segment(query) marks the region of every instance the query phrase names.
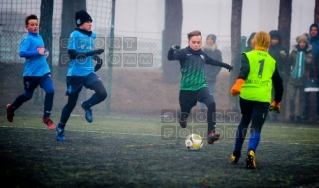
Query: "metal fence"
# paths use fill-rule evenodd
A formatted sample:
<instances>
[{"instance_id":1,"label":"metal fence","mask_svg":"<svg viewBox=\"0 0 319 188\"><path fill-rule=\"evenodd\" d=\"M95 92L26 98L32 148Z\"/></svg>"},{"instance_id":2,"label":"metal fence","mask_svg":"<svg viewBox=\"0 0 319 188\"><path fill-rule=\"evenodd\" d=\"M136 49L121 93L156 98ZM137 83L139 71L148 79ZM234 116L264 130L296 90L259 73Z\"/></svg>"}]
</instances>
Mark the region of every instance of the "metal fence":
<instances>
[{"instance_id":1,"label":"metal fence","mask_svg":"<svg viewBox=\"0 0 319 188\"><path fill-rule=\"evenodd\" d=\"M179 107L178 95L179 93L179 82L171 83L164 82L162 66L163 60L162 53L168 51L168 49L162 49L162 39L137 38L133 36L115 36L117 40L122 41L122 46L125 39L131 39L136 40L136 49L128 50L122 47L113 52L119 56L112 56L119 64L113 67L113 74L112 78L108 78L108 72L109 68L106 64L97 72L106 87L109 80L112 81L111 93L108 97L110 100L110 110L108 113L105 101L93 107L93 113L105 114L106 113L126 115L129 114L140 116L149 115L156 117L160 117L161 113L166 110L171 110L178 111ZM23 92L22 76L24 59L18 57L19 44L21 40L27 33L21 27L21 22L15 21L17 17L15 15L13 25L6 27L4 25L0 26L0 104L4 109L7 103L11 103L17 96ZM52 74L55 90L55 95L54 106L52 115L60 116L63 106L67 103L65 77L57 73L65 71L66 67L58 66L60 53L59 49L61 40L59 30L61 22L59 16L53 16L55 26L53 29L52 51L49 53L52 57ZM224 112L230 109L230 98L229 89L233 83L230 83L230 73L223 68L217 78L214 96L218 111ZM19 109L17 113L24 114L23 112L36 111L42 113L44 93L39 87L35 93L32 100L27 102ZM231 45L230 41L217 40L217 47L221 50L223 61L231 65ZM97 35L102 42L105 49L108 49L108 36L109 28L95 28ZM1 13L0 21L13 15L15 11L3 11L5 4L4 2L0 7ZM92 91L83 89L79 98L78 103L91 96ZM54 15L61 14L61 1L55 1ZM314 110L316 103L314 95L311 95L311 100L312 108L310 116L315 116ZM33 0L35 9L33 11L38 14L40 9L40 1ZM83 111L78 104L72 114L83 114ZM141 56L142 60L148 62L149 66L142 66L139 63L139 55L147 55ZM284 119L288 119L289 115L287 110L278 117ZM106 51L103 57L105 63L109 57ZM19 19L24 19L25 14L19 13ZM180 74L178 68L173 74ZM187 41L183 41L182 44L187 44ZM288 101L285 107L289 107ZM198 105L193 109L199 109ZM244 39L243 44L247 44ZM179 63L177 61L169 63ZM104 0L105 4L109 2ZM303 112L296 112L300 114Z\"/></svg>"},{"instance_id":2,"label":"metal fence","mask_svg":"<svg viewBox=\"0 0 319 188\"><path fill-rule=\"evenodd\" d=\"M151 114L160 114L161 110L166 109L179 109L178 98L179 82L167 84L163 81L162 70L162 51L168 51L168 49L162 49L162 40L158 39L136 38L137 42L137 48L133 51L126 51L122 49L113 52L123 57L116 60L121 62L117 66L113 66L112 89L112 96L107 96L111 98L111 113L136 114L140 115ZM17 96L23 92L22 76L24 59L18 57L19 42L26 33L24 32L17 32L9 31L7 32L2 32L1 38L1 55L0 61L1 69L1 79L0 90L1 96L0 103L3 107L8 103L12 102ZM52 68L52 76L55 88L55 96L54 107L55 113L60 113L68 98L64 95L66 90L65 78L59 78L58 72L66 67L58 67L59 54L58 41L60 40L58 35L54 35L53 49L51 53L53 65ZM229 91L229 81L230 73L225 69L220 72L216 88L215 98L217 102L217 108L224 109L228 108L228 100L229 96L224 94ZM132 65L132 60L125 59L125 54L152 54L151 66L139 66L137 57ZM41 92L35 94L32 100L21 107L27 111L36 107L42 109L42 102L38 102L43 98L43 93L39 90ZM217 45L222 51L223 62L230 63L230 50L224 51L221 49L230 49L230 42L226 41L220 41ZM101 78L107 88L108 76L107 78L108 66L106 62L103 67L97 73ZM94 107L94 110L105 114L106 105L105 102ZM90 95L92 91L82 89L82 98L79 102ZM107 62L109 57L106 50L103 60ZM122 40L130 37L116 36L117 39ZM75 110L75 112L83 113L80 108ZM107 40L109 39L101 37L100 40ZM175 74L180 74L179 70L176 70ZM173 61L172 65L179 62Z\"/></svg>"}]
</instances>

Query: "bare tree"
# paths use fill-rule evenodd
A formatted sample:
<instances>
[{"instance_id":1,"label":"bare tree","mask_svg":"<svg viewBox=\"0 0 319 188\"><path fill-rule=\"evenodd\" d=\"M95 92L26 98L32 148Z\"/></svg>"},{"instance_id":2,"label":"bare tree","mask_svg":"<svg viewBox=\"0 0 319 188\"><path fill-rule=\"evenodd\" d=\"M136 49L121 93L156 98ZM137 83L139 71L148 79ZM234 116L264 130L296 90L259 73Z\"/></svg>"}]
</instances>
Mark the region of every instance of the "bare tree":
<instances>
[{"instance_id":1,"label":"bare tree","mask_svg":"<svg viewBox=\"0 0 319 188\"><path fill-rule=\"evenodd\" d=\"M61 27L60 45L59 50L60 51L59 56L59 66L58 77L61 81L65 81L65 79L67 72L69 63L67 60L67 49L66 42L71 32L76 28L75 19L75 13L80 10L86 10L86 0L76 0L78 1L70 0L63 0L61 20L62 20Z\"/></svg>"},{"instance_id":2,"label":"bare tree","mask_svg":"<svg viewBox=\"0 0 319 188\"><path fill-rule=\"evenodd\" d=\"M314 23L319 24L319 0L316 0L315 2L314 17Z\"/></svg>"},{"instance_id":3,"label":"bare tree","mask_svg":"<svg viewBox=\"0 0 319 188\"><path fill-rule=\"evenodd\" d=\"M292 4L292 0L280 0L279 11L278 30L281 36L282 40L282 46L284 46L287 50L289 53L290 45L290 40L291 24ZM285 116L286 108L287 110L287 105L285 102L286 97L288 96L287 93L288 92L284 92L282 103L282 112L283 116ZM287 68L288 67L284 68L287 69ZM288 72L290 71L288 70L287 70ZM286 89L285 85L284 86Z\"/></svg>"},{"instance_id":4,"label":"bare tree","mask_svg":"<svg viewBox=\"0 0 319 188\"><path fill-rule=\"evenodd\" d=\"M46 49L48 49L51 54L52 52L52 27L53 11L53 7L54 5L53 0L41 0L41 12L40 23L39 27L40 35L42 36ZM52 53L47 59L47 61L50 67L50 68L52 72Z\"/></svg>"},{"instance_id":5,"label":"bare tree","mask_svg":"<svg viewBox=\"0 0 319 188\"><path fill-rule=\"evenodd\" d=\"M292 0L280 0L279 12L278 29L279 32L282 37L282 44L289 52L290 45L290 41L291 23L292 5Z\"/></svg>"},{"instance_id":6,"label":"bare tree","mask_svg":"<svg viewBox=\"0 0 319 188\"><path fill-rule=\"evenodd\" d=\"M169 62L167 59L167 53L170 47L175 44L180 45L181 43L182 24L183 18L183 11L182 0L165 0L165 27L163 33L162 56L163 79L164 82L169 83L174 83L179 81L180 75L181 74L177 74L179 71L179 64L177 63Z\"/></svg>"},{"instance_id":7,"label":"bare tree","mask_svg":"<svg viewBox=\"0 0 319 188\"><path fill-rule=\"evenodd\" d=\"M242 8L242 0L232 0L232 5L231 26L231 63L234 68L231 75L230 82L231 87L235 82L239 74L240 65L241 45L241 28ZM237 98L235 98L231 97L231 108L234 109L238 109L238 103Z\"/></svg>"},{"instance_id":8,"label":"bare tree","mask_svg":"<svg viewBox=\"0 0 319 188\"><path fill-rule=\"evenodd\" d=\"M76 27L75 20L75 13L80 10L86 10L86 0L63 0L62 17L60 43L59 52L60 50L59 57L58 79L60 79L60 81L65 81L69 64L69 62L66 57L68 57L67 52L67 39L68 39L71 32L73 32ZM79 99L82 100L86 99L86 93L87 92L83 91L80 94Z\"/></svg>"},{"instance_id":9,"label":"bare tree","mask_svg":"<svg viewBox=\"0 0 319 188\"><path fill-rule=\"evenodd\" d=\"M54 5L53 0L41 0L40 17L39 33L42 37L45 45L45 48L51 53L47 59L51 72L52 72L52 27L53 11L53 7ZM37 104L42 104L44 99L43 94L43 90L39 89L39 87L36 88L34 95L34 103Z\"/></svg>"}]
</instances>

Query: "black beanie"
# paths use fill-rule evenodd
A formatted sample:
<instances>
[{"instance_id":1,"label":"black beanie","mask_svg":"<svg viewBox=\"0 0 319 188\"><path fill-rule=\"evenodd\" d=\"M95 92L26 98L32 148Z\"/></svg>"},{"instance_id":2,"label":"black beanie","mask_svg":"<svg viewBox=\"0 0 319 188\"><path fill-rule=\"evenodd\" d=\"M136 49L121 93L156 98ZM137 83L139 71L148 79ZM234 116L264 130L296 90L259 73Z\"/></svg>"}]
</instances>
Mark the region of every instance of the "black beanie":
<instances>
[{"instance_id":1,"label":"black beanie","mask_svg":"<svg viewBox=\"0 0 319 188\"><path fill-rule=\"evenodd\" d=\"M216 42L216 35L212 34L209 34L206 38L206 40L209 38L213 39L214 42Z\"/></svg>"},{"instance_id":2,"label":"black beanie","mask_svg":"<svg viewBox=\"0 0 319 188\"><path fill-rule=\"evenodd\" d=\"M75 15L75 18L76 24L78 27L82 25L84 23L88 21L92 21L90 22L94 21L92 20L90 15L84 10L79 10L81 11L77 11Z\"/></svg>"}]
</instances>

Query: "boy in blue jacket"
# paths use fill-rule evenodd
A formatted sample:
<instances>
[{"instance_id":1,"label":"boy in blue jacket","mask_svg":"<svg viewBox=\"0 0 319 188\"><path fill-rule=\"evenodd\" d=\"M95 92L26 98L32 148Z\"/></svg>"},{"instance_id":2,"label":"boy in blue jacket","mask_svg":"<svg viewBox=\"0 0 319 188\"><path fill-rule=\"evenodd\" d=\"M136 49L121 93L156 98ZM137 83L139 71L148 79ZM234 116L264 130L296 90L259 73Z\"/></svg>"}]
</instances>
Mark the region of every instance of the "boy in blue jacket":
<instances>
[{"instance_id":1,"label":"boy in blue jacket","mask_svg":"<svg viewBox=\"0 0 319 188\"><path fill-rule=\"evenodd\" d=\"M80 92L83 86L96 92L88 100L82 101L81 106L85 112L85 116L86 120L90 123L93 121L93 117L91 107L103 101L107 97L107 93L103 84L99 77L94 73L102 67L102 61L98 55L99 55L105 51L102 49L94 50L94 39L96 38L96 34L91 31L92 21L91 17L85 10L81 10L75 13L75 19L77 27L70 35L68 43L68 53L70 57L70 63L66 79L67 89L66 95L68 96L68 100L67 104L63 108L59 123L56 128L56 137L57 141L65 141L64 129L67 122L69 118L71 113L76 105L77 100ZM93 67L93 59L98 63Z\"/></svg>"},{"instance_id":2,"label":"boy in blue jacket","mask_svg":"<svg viewBox=\"0 0 319 188\"><path fill-rule=\"evenodd\" d=\"M13 103L7 105L6 109L7 113L6 115L9 122L13 122L14 112L25 102L31 99L34 91L39 84L43 88L46 93L44 103L44 113L42 118L42 122L47 125L51 129L55 129L55 126L50 117L53 104L54 93L54 89L53 84L51 77L50 69L46 60L50 53L45 49L44 44L42 37L38 33L38 18L35 14L31 14L25 18L26 29L28 30L28 34L23 38L20 44L19 56L25 58L25 63L23 75L24 93L18 96Z\"/></svg>"}]
</instances>

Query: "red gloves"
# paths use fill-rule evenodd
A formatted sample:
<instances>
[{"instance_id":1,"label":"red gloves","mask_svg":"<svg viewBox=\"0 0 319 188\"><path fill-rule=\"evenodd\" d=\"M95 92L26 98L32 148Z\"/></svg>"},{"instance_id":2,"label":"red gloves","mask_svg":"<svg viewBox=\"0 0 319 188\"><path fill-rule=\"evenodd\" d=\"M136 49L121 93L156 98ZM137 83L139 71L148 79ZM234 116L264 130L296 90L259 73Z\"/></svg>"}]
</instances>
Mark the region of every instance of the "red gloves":
<instances>
[{"instance_id":1,"label":"red gloves","mask_svg":"<svg viewBox=\"0 0 319 188\"><path fill-rule=\"evenodd\" d=\"M239 78L239 79L236 80L236 82L231 89L230 92L234 98L236 96L241 93L240 92L240 91L242 87L242 86L245 82L245 80Z\"/></svg>"}]
</instances>

